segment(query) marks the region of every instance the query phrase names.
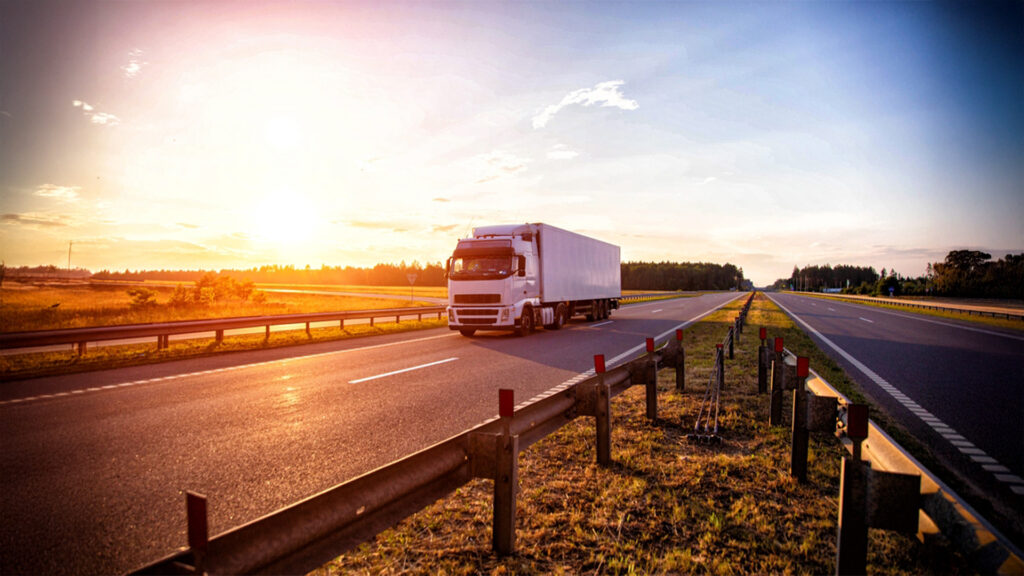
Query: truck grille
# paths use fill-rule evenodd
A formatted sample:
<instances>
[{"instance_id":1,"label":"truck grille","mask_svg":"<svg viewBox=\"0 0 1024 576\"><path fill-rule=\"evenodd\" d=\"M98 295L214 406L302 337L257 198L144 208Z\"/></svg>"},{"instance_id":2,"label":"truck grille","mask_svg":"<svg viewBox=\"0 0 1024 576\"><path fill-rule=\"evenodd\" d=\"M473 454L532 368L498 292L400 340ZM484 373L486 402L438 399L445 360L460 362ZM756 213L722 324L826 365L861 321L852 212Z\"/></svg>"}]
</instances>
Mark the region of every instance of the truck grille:
<instances>
[{"instance_id":1,"label":"truck grille","mask_svg":"<svg viewBox=\"0 0 1024 576\"><path fill-rule=\"evenodd\" d=\"M485 309L481 308L479 309L459 309L458 313L460 317L473 316L495 316L499 313L497 309Z\"/></svg>"},{"instance_id":2,"label":"truck grille","mask_svg":"<svg viewBox=\"0 0 1024 576\"><path fill-rule=\"evenodd\" d=\"M463 318L459 321L464 325L492 325L496 323L496 318Z\"/></svg>"},{"instance_id":3,"label":"truck grille","mask_svg":"<svg viewBox=\"0 0 1024 576\"><path fill-rule=\"evenodd\" d=\"M456 294L453 301L457 304L493 304L500 303L501 299L500 294Z\"/></svg>"}]
</instances>

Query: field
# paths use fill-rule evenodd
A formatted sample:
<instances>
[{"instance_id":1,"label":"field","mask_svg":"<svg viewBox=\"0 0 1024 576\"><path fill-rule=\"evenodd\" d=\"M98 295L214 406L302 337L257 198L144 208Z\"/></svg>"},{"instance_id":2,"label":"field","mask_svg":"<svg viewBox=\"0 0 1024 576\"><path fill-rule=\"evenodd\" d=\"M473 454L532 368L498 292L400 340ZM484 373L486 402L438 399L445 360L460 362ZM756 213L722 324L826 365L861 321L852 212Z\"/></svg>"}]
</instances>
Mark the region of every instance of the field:
<instances>
[{"instance_id":1,"label":"field","mask_svg":"<svg viewBox=\"0 0 1024 576\"><path fill-rule=\"evenodd\" d=\"M788 429L767 429L767 396L756 394L756 327L767 326L771 336L785 336L787 345L811 357L813 366L849 392L852 385L777 308L759 295L734 360L727 360L719 445L692 444L687 439L710 374L714 344L722 339L739 302L684 331L684 345L687 351L686 393L675 392L673 371L662 370L659 380L659 421L647 422L642 387L636 387L613 401L612 467L596 466L593 421L582 417L520 454L516 555L504 559L490 550L491 481L477 480L378 536L374 540L322 567L316 574L681 574L834 574L839 465L843 450L831 434L811 435L808 484L799 484L788 476ZM872 530L868 566L871 574L969 573L964 560L940 545L925 546L913 538Z\"/></svg>"},{"instance_id":2,"label":"field","mask_svg":"<svg viewBox=\"0 0 1024 576\"><path fill-rule=\"evenodd\" d=\"M132 306L133 297L128 294L129 287L121 285L87 284L62 284L42 285L5 282L0 293L0 331L9 332L147 323L278 314L323 312L349 310L361 310L435 305L428 302L399 299L273 292L267 294L263 303L235 299L199 305L172 306L168 304L174 290L174 286L152 285L145 287L154 293L154 305Z\"/></svg>"}]
</instances>

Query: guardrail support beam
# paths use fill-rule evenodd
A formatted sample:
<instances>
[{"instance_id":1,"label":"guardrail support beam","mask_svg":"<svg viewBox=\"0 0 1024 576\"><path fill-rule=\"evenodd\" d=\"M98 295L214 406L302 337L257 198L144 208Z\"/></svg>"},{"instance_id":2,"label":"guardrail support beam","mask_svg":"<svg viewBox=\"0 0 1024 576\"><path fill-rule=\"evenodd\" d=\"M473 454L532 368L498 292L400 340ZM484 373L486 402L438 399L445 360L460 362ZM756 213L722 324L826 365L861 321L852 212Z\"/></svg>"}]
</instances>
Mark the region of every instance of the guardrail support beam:
<instances>
[{"instance_id":1,"label":"guardrail support beam","mask_svg":"<svg viewBox=\"0 0 1024 576\"><path fill-rule=\"evenodd\" d=\"M805 357L798 357L797 362L797 384L793 391L791 430L791 458L790 475L802 483L807 483L807 476L809 441L809 433L807 429L807 402L806 379L809 373L809 359Z\"/></svg>"},{"instance_id":2,"label":"guardrail support beam","mask_svg":"<svg viewBox=\"0 0 1024 576\"><path fill-rule=\"evenodd\" d=\"M516 491L518 485L518 436L511 435L511 424L514 414L514 390L499 390L499 405L503 431L499 439L496 457L496 474L494 480L492 543L494 551L500 555L505 556L514 554L515 544Z\"/></svg>"},{"instance_id":3,"label":"guardrail support beam","mask_svg":"<svg viewBox=\"0 0 1024 576\"><path fill-rule=\"evenodd\" d=\"M193 558L195 574L204 574L207 556L209 539L208 526L208 516L207 497L193 492L186 492L187 531L187 542Z\"/></svg>"},{"instance_id":4,"label":"guardrail support beam","mask_svg":"<svg viewBox=\"0 0 1024 576\"><path fill-rule=\"evenodd\" d=\"M867 474L870 469L868 463L844 457L841 466L839 513L837 533L837 551L836 574L840 576L860 574L866 574L867 545L868 541L867 506Z\"/></svg>"},{"instance_id":5,"label":"guardrail support beam","mask_svg":"<svg viewBox=\"0 0 1024 576\"><path fill-rule=\"evenodd\" d=\"M595 355L594 360L596 373L599 379L593 391L593 403L592 408L595 419L596 437L596 455L597 463L602 466L609 466L611 462L611 413L610 404L611 394L610 387L605 380L605 360L603 355Z\"/></svg>"},{"instance_id":6,"label":"guardrail support beam","mask_svg":"<svg viewBox=\"0 0 1024 576\"><path fill-rule=\"evenodd\" d=\"M775 338L775 346L774 357L771 368L769 426L780 426L782 423L782 409L784 381L785 380L783 356L784 345L781 337Z\"/></svg>"}]
</instances>

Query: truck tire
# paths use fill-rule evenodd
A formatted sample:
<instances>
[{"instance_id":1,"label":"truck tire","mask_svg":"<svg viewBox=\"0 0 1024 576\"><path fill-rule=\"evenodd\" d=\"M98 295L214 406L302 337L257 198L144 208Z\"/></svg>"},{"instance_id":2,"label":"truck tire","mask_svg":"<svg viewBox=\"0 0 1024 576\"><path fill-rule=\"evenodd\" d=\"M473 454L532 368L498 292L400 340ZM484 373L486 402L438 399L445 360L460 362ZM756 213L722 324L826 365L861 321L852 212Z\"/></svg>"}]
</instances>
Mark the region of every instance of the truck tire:
<instances>
[{"instance_id":1,"label":"truck tire","mask_svg":"<svg viewBox=\"0 0 1024 576\"><path fill-rule=\"evenodd\" d=\"M516 331L516 335L521 337L527 335L534 330L535 320L532 307L530 306L525 306L520 320L520 324Z\"/></svg>"},{"instance_id":2,"label":"truck tire","mask_svg":"<svg viewBox=\"0 0 1024 576\"><path fill-rule=\"evenodd\" d=\"M595 300L591 302L590 309L586 314L586 319L588 322L592 322L599 318L599 300Z\"/></svg>"},{"instance_id":3,"label":"truck tire","mask_svg":"<svg viewBox=\"0 0 1024 576\"><path fill-rule=\"evenodd\" d=\"M552 323L544 326L547 330L558 330L564 326L566 319L567 307L563 302L557 305L554 311L554 318Z\"/></svg>"},{"instance_id":4,"label":"truck tire","mask_svg":"<svg viewBox=\"0 0 1024 576\"><path fill-rule=\"evenodd\" d=\"M463 336L467 337L471 337L475 334L476 330L468 328L464 328L459 330L459 331Z\"/></svg>"}]
</instances>

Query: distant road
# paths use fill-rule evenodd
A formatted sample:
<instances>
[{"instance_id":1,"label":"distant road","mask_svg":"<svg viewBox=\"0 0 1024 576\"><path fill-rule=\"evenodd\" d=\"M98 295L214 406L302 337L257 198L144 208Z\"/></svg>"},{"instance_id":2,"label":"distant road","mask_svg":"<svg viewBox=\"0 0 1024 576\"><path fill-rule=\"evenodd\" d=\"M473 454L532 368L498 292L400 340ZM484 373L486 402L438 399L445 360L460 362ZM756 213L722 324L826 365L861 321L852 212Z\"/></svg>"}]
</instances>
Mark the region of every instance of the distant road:
<instances>
[{"instance_id":1,"label":"distant road","mask_svg":"<svg viewBox=\"0 0 1024 576\"><path fill-rule=\"evenodd\" d=\"M184 490L201 492L210 498L210 534L220 533L452 436L497 414L497 389L513 388L520 403L592 369L593 354L603 353L611 360L641 353L645 337L662 336L744 294L718 293L626 306L601 323L572 322L560 331L541 331L521 339L506 333L482 334L470 340L447 328L233 354L108 371L4 383L0 388L0 506L0 572L7 574L121 574L185 545Z\"/></svg>"},{"instance_id":2,"label":"distant road","mask_svg":"<svg viewBox=\"0 0 1024 576\"><path fill-rule=\"evenodd\" d=\"M983 325L800 295L775 293L768 295L806 328L821 348L842 366L858 384L945 463L1008 512L1024 508L1024 334Z\"/></svg>"}]
</instances>

